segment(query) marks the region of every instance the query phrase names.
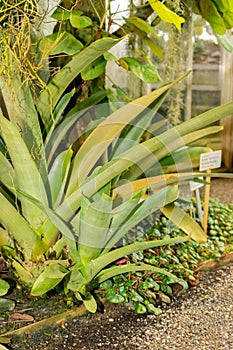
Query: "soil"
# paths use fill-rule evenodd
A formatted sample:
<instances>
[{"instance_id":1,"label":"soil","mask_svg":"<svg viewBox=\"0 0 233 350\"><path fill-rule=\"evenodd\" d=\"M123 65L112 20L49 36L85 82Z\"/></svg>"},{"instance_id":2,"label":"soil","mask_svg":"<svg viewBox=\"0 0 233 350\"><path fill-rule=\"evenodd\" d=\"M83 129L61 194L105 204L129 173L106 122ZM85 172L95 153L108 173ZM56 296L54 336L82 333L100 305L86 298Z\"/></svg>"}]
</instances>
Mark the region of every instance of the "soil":
<instances>
[{"instance_id":1,"label":"soil","mask_svg":"<svg viewBox=\"0 0 233 350\"><path fill-rule=\"evenodd\" d=\"M103 349L132 350L140 349L145 350L149 349L160 350L185 350L189 348L196 350L220 350L233 349L233 320L232 316L233 306L233 291L232 287L233 277L233 264L211 271L201 273L200 283L186 291L179 291L173 298L171 303L162 305L163 311L162 316L146 315L137 315L133 312L128 310L122 305L107 304L94 315L89 314L73 318L69 321L55 320L52 325L43 328L36 332L25 332L20 337L9 335L10 344L3 344L9 349L32 350L59 350L63 349L74 350L92 350ZM7 332L39 321L68 310L66 304L59 295L50 295L47 299L33 300L23 300L15 290L13 294L8 296L8 298L14 297L16 302L16 308L5 316L0 323L0 332L3 336ZM211 196L220 198L222 202L233 203L233 179L215 179L212 184L211 191ZM26 321L14 318L14 314L25 315ZM31 317L29 322L27 315ZM70 310L71 313L76 310Z\"/></svg>"}]
</instances>

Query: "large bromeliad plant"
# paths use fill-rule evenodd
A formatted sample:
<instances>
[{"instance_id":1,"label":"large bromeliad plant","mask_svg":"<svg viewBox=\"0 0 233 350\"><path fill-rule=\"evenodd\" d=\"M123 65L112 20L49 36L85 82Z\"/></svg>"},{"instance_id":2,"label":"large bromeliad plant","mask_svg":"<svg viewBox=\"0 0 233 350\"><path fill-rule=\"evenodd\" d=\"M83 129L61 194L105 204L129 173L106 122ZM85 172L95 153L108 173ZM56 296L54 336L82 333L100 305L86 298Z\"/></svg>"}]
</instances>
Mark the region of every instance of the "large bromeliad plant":
<instances>
[{"instance_id":1,"label":"large bromeliad plant","mask_svg":"<svg viewBox=\"0 0 233 350\"><path fill-rule=\"evenodd\" d=\"M162 86L151 93L112 111L108 116L99 119L79 141L75 131L81 119L93 110L70 113L65 110L71 94L64 94L67 87L78 74L118 41L110 38L98 40L73 57L68 64L55 75L35 101L26 82L21 81L18 74L13 75L10 80L3 74L0 79L0 85L5 103L5 113L0 113L0 133L1 137L0 152L0 197L1 201L0 222L0 243L2 254L15 273L20 283L34 296L43 295L63 281L65 290L84 303L91 312L96 311L96 303L91 293L95 285L113 276L127 271L148 270L161 274L166 274L181 283L183 282L164 270L145 264L108 267L114 261L133 252L158 246L183 242L191 237L199 242L206 241L204 231L174 203L179 198L179 184L184 181L198 177L199 173L193 171L201 153L209 150L204 147L190 147L191 143L210 134L220 131L221 127L209 125L232 113L233 102L205 113L176 127L165 130L161 121L153 123L154 118L169 89L182 78ZM120 242L130 229L152 212L162 208L187 234L181 237L145 242L137 242L121 248ZM64 116L64 121L59 124L60 116ZM104 107L99 111L106 114Z\"/></svg>"}]
</instances>

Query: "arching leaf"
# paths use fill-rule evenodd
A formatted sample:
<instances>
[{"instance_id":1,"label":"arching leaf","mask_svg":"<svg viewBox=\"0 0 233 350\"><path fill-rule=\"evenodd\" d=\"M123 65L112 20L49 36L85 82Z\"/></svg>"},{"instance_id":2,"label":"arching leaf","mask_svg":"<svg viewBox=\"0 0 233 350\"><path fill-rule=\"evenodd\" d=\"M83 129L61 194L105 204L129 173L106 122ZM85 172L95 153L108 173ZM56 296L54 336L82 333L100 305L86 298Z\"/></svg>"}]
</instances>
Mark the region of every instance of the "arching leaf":
<instances>
[{"instance_id":1,"label":"arching leaf","mask_svg":"<svg viewBox=\"0 0 233 350\"><path fill-rule=\"evenodd\" d=\"M64 33L54 33L43 38L40 42L39 47L40 51L44 52L44 51L48 52L49 55L55 55L63 53L70 55L72 55L78 52L83 46L84 45L71 34L67 32L62 32Z\"/></svg>"}]
</instances>

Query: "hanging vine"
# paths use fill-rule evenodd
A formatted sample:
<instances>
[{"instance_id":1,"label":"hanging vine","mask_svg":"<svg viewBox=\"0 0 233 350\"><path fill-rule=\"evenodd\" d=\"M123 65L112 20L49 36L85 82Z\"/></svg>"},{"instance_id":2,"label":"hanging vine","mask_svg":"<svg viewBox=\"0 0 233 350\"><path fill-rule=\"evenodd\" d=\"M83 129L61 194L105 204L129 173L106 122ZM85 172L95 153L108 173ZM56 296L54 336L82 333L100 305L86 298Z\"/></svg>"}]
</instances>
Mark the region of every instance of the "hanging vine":
<instances>
[{"instance_id":1,"label":"hanging vine","mask_svg":"<svg viewBox=\"0 0 233 350\"><path fill-rule=\"evenodd\" d=\"M168 39L166 43L165 52L165 57L163 63L164 68L163 77L165 81L173 80L182 74L185 67L185 56L183 50L183 33L182 29L178 30L175 26L170 24L164 23L165 30ZM169 94L167 100L167 113L169 121L174 125L179 124L182 120L182 116L184 104L184 83L183 86L177 86L172 89ZM166 0L166 6L168 7L180 16L185 18L185 10L183 2L179 0Z\"/></svg>"}]
</instances>

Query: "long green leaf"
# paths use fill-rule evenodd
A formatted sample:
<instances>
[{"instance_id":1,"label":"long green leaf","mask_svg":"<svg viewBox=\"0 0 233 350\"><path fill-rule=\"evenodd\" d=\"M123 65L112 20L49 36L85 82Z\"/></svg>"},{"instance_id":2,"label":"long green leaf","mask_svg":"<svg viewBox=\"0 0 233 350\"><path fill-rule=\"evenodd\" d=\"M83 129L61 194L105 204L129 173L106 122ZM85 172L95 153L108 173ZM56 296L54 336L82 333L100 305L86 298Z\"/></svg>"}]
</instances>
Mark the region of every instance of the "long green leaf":
<instances>
[{"instance_id":1,"label":"long green leaf","mask_svg":"<svg viewBox=\"0 0 233 350\"><path fill-rule=\"evenodd\" d=\"M188 215L185 211L178 207L173 204L170 204L161 209L162 213L167 217L181 229L192 238L199 243L203 243L207 241L207 237L205 232L197 222Z\"/></svg>"},{"instance_id":2,"label":"long green leaf","mask_svg":"<svg viewBox=\"0 0 233 350\"><path fill-rule=\"evenodd\" d=\"M134 211L129 218L129 220L124 223L120 226L116 228L109 240L106 244L104 249L102 253L104 254L105 252L110 250L122 237L124 237L127 232L146 217L155 211L165 206L169 203L174 202L178 197L178 186L169 186L159 191L158 191L143 201L143 202L139 203L137 210Z\"/></svg>"},{"instance_id":3,"label":"long green leaf","mask_svg":"<svg viewBox=\"0 0 233 350\"><path fill-rule=\"evenodd\" d=\"M8 151L12 162L14 167L16 184L15 185L16 191L20 191L25 193L43 203L47 204L47 197L45 189L42 178L36 165L32 157L17 128L10 121L5 118L0 114L0 127L1 133L7 146ZM42 210L36 206L24 196L20 196L22 206L22 210L25 217L34 228L39 227L45 218L44 214Z\"/></svg>"},{"instance_id":4,"label":"long green leaf","mask_svg":"<svg viewBox=\"0 0 233 350\"><path fill-rule=\"evenodd\" d=\"M24 254L26 260L34 259L38 255L43 254L46 248L40 236L37 232L33 230L23 217L7 199L0 193L1 206L0 215L0 222L6 229L10 231L14 238L17 242L23 249Z\"/></svg>"},{"instance_id":5,"label":"long green leaf","mask_svg":"<svg viewBox=\"0 0 233 350\"><path fill-rule=\"evenodd\" d=\"M81 146L74 159L70 182L67 191L67 195L70 195L77 187L77 182L80 187L90 171L96 163L96 162L106 150L112 141L118 136L125 126L129 125L131 121L153 102L163 94L171 87L186 76L189 73L187 73L170 84L165 85L145 96L139 98L134 101L127 104L114 112L94 129L90 135Z\"/></svg>"},{"instance_id":6,"label":"long green leaf","mask_svg":"<svg viewBox=\"0 0 233 350\"><path fill-rule=\"evenodd\" d=\"M40 275L35 282L32 288L31 293L32 296L39 296L44 294L53 289L56 285L60 283L63 279L69 272L65 267L58 263L54 262L45 269Z\"/></svg>"},{"instance_id":7,"label":"long green leaf","mask_svg":"<svg viewBox=\"0 0 233 350\"><path fill-rule=\"evenodd\" d=\"M46 158L48 167L51 167L58 154L69 149L71 145L77 141L78 136L78 132L75 133L77 125L81 118L85 116L86 111L81 111L78 113L76 113L63 121L60 125L57 126L54 130L51 128L46 138L45 144ZM75 134L75 137L71 137L71 133Z\"/></svg>"},{"instance_id":8,"label":"long green leaf","mask_svg":"<svg viewBox=\"0 0 233 350\"><path fill-rule=\"evenodd\" d=\"M30 89L26 82L22 82L19 77L18 72L18 66L14 60L15 70L15 74L11 74L11 81L8 77L0 76L0 86L6 107L9 118L19 130L22 135L22 137L30 152L33 156L38 166L43 172L43 176L46 176L46 170L44 160L44 151L43 142L38 116Z\"/></svg>"},{"instance_id":9,"label":"long green leaf","mask_svg":"<svg viewBox=\"0 0 233 350\"><path fill-rule=\"evenodd\" d=\"M0 152L0 180L3 184L9 188L15 187L14 186L14 184L16 180L15 177L15 173L13 168L11 164L3 153Z\"/></svg>"},{"instance_id":10,"label":"long green leaf","mask_svg":"<svg viewBox=\"0 0 233 350\"><path fill-rule=\"evenodd\" d=\"M104 38L98 40L93 43L76 55L73 56L72 60L61 69L55 76L48 85L46 89L42 92L38 99L37 104L38 109L44 124L47 125L53 113L54 108L67 87L80 72L84 69L92 62L97 58L107 51L112 47L119 42L119 40L108 38Z\"/></svg>"},{"instance_id":11,"label":"long green leaf","mask_svg":"<svg viewBox=\"0 0 233 350\"><path fill-rule=\"evenodd\" d=\"M156 149L161 148L166 144L166 136L170 145L174 139L174 131L171 129L162 134L164 143L154 139L146 141L142 144L135 146L124 154L124 158L120 157L112 160L103 166L95 178L88 181L67 198L57 210L60 216L67 220L75 213L80 206L81 200L81 193L83 192L87 197L91 197L95 193L107 183L127 169L135 163L142 162L144 158L153 153ZM233 102L231 102L206 112L176 127L176 132L179 137L183 136L187 133L201 129L209 124L216 122L231 114L233 109ZM46 223L46 230L49 232L54 230L54 227ZM188 176L192 179L192 174ZM216 174L211 176L217 176ZM230 176L226 174L225 176ZM151 162L149 166L151 166Z\"/></svg>"},{"instance_id":12,"label":"long green leaf","mask_svg":"<svg viewBox=\"0 0 233 350\"><path fill-rule=\"evenodd\" d=\"M69 169L70 168L70 164L71 158L73 153L71 149L68 150L60 153L56 158L49 172L48 178L51 191L52 203L53 207L57 207L60 203L63 196L64 196L64 192Z\"/></svg>"},{"instance_id":13,"label":"long green leaf","mask_svg":"<svg viewBox=\"0 0 233 350\"><path fill-rule=\"evenodd\" d=\"M169 238L160 240L156 240L143 242L136 242L126 246L116 249L105 254L93 260L86 266L85 271L86 276L88 276L88 281L90 281L101 271L107 266L111 263L123 257L133 253L141 250L145 250L156 247L161 247L159 246L178 244L189 240L189 237L181 237Z\"/></svg>"},{"instance_id":14,"label":"long green leaf","mask_svg":"<svg viewBox=\"0 0 233 350\"><path fill-rule=\"evenodd\" d=\"M174 127L164 132L156 137L144 142L142 145L147 147L149 151L144 157L145 158L141 159L126 172L124 174L124 178L131 181L136 179L140 177L144 171L147 175L147 176L158 175L158 170L160 174L162 171L159 161L171 153L172 157L174 152L178 150L193 142L211 134L217 133L222 130L222 126L213 126L199 130L202 127L199 125L196 131L194 125L192 130L187 129L187 134L184 129L179 132L178 127ZM186 162L186 169L192 170L192 164L191 159L187 157ZM136 145L134 148L134 152L140 152L140 145ZM127 155L128 158L133 156L129 152ZM205 117L203 113L203 119ZM185 125L189 126L188 124Z\"/></svg>"},{"instance_id":15,"label":"long green leaf","mask_svg":"<svg viewBox=\"0 0 233 350\"><path fill-rule=\"evenodd\" d=\"M47 244L51 247L52 245L56 243L59 232L62 233L63 237L65 241L71 257L75 262L79 259L79 255L77 249L75 238L72 231L71 230L67 224L56 212L51 209L47 207L46 206L45 210L50 221L54 226L55 230L55 234L51 235L48 234L48 232L44 232L44 239Z\"/></svg>"},{"instance_id":16,"label":"long green leaf","mask_svg":"<svg viewBox=\"0 0 233 350\"><path fill-rule=\"evenodd\" d=\"M86 110L87 108L92 107L103 100L103 99L111 93L111 90L109 89L105 89L107 90L99 91L98 91L90 96L91 97L86 98L84 101L80 102L74 107L66 114L65 118L69 118L72 117L82 110Z\"/></svg>"},{"instance_id":17,"label":"long green leaf","mask_svg":"<svg viewBox=\"0 0 233 350\"><path fill-rule=\"evenodd\" d=\"M160 161L160 167L162 166L164 172L167 173L189 171L193 169L199 169L200 161L200 155L203 153L212 151L212 149L208 147L187 147L185 148L174 152L170 155L164 158Z\"/></svg>"},{"instance_id":18,"label":"long green leaf","mask_svg":"<svg viewBox=\"0 0 233 350\"><path fill-rule=\"evenodd\" d=\"M111 224L111 228L107 237L105 237L109 240L114 233L129 220L132 214L136 209L137 208L142 195L145 191L144 192L144 188L141 188L139 192L131 194L130 198L125 201L120 205L116 207L117 197L114 203L114 209L112 215L113 216ZM106 247L107 242L106 240L105 245Z\"/></svg>"},{"instance_id":19,"label":"long green leaf","mask_svg":"<svg viewBox=\"0 0 233 350\"><path fill-rule=\"evenodd\" d=\"M154 103L153 103L145 110L137 116L130 126L130 130L125 134L125 133L122 134L117 141L113 151L111 155L112 157L116 157L125 151L135 143L140 141L140 138L145 132L149 126L153 118L164 100L167 94L167 90L156 99Z\"/></svg>"},{"instance_id":20,"label":"long green leaf","mask_svg":"<svg viewBox=\"0 0 233 350\"><path fill-rule=\"evenodd\" d=\"M150 271L159 274L165 275L169 277L175 281L176 282L184 285L184 281L165 269L156 267L152 265L146 264L142 263L144 264L139 265L135 264L128 264L124 266L125 265L111 267L107 269L102 270L96 277L96 279L98 283L102 283L104 281L117 275L123 274L129 272L146 271Z\"/></svg>"},{"instance_id":21,"label":"long green leaf","mask_svg":"<svg viewBox=\"0 0 233 350\"><path fill-rule=\"evenodd\" d=\"M64 95L57 104L53 112L53 120L51 119L46 127L46 130L49 131L52 126L52 129L54 129L56 125L58 125L63 117L63 112L64 114L65 109L69 103L75 92L75 89L72 90Z\"/></svg>"},{"instance_id":22,"label":"long green leaf","mask_svg":"<svg viewBox=\"0 0 233 350\"><path fill-rule=\"evenodd\" d=\"M108 195L102 194L99 199L92 203L86 198L83 195L82 199L80 215L80 225L79 232L78 249L81 260L84 266L88 263L93 259L97 257L104 246L104 244L109 227L111 218L112 204L112 199Z\"/></svg>"}]
</instances>

